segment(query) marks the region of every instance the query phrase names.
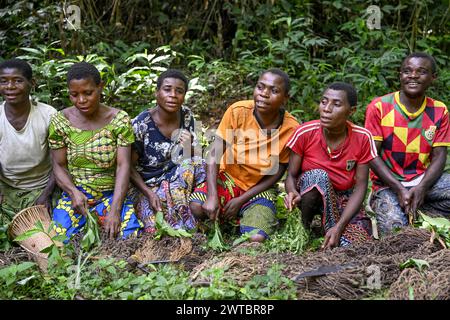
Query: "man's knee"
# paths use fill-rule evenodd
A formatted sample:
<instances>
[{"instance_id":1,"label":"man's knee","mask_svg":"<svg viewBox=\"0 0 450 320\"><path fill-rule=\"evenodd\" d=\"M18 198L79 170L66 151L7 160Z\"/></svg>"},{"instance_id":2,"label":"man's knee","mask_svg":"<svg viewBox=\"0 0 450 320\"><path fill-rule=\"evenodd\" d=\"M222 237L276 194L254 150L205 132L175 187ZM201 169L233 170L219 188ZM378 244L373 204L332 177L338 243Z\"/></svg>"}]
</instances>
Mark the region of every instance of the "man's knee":
<instances>
[{"instance_id":1,"label":"man's knee","mask_svg":"<svg viewBox=\"0 0 450 320\"><path fill-rule=\"evenodd\" d=\"M385 189L374 194L372 198L371 205L372 210L375 212L377 221L378 228L382 234L385 234L392 231L395 228L399 228L408 225L408 219L406 215L400 205L397 197L391 190Z\"/></svg>"}]
</instances>

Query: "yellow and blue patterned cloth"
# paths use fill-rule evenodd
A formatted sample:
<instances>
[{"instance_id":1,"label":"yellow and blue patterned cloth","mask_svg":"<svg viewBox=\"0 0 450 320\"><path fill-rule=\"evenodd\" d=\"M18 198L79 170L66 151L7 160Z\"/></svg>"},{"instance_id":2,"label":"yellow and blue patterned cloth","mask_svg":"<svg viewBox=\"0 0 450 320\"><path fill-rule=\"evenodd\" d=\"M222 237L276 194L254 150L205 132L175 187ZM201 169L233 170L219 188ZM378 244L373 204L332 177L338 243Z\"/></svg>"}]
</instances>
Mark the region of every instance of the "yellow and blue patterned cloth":
<instances>
[{"instance_id":1,"label":"yellow and blue patterned cloth","mask_svg":"<svg viewBox=\"0 0 450 320\"><path fill-rule=\"evenodd\" d=\"M101 224L110 211L115 183L117 163L117 148L130 146L134 141L134 136L129 115L124 111L119 111L109 123L101 128L93 130L84 130L74 127L61 111L52 117L49 129L49 144L51 149L67 148L67 154L68 170L74 184L88 199L89 210L98 216ZM69 238L80 230L86 222L85 217L73 211L71 199L68 194L64 192L56 207L53 211L53 219L56 225L57 234L65 234ZM143 225L136 217L131 199L126 196L121 211L121 220L120 237L125 238L138 233Z\"/></svg>"}]
</instances>

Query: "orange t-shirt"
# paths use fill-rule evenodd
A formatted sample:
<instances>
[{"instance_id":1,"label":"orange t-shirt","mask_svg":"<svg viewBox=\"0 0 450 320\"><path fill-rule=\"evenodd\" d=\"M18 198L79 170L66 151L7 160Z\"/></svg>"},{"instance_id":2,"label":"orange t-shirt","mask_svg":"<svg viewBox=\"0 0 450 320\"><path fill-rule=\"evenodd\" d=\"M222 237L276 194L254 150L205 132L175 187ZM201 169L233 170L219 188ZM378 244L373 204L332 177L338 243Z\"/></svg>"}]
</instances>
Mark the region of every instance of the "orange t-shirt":
<instances>
[{"instance_id":1,"label":"orange t-shirt","mask_svg":"<svg viewBox=\"0 0 450 320\"><path fill-rule=\"evenodd\" d=\"M227 147L221 160L220 170L224 171L232 177L238 187L246 191L258 183L264 175L274 175L278 170L279 163L287 164L289 161L289 150L286 145L291 135L299 125L296 119L289 113L285 111L282 123L277 129L273 129L269 136L266 129L262 129L255 117L254 112L254 100L246 100L236 102L229 107L225 113L221 121L217 130L217 135L227 142L232 147Z\"/></svg>"}]
</instances>

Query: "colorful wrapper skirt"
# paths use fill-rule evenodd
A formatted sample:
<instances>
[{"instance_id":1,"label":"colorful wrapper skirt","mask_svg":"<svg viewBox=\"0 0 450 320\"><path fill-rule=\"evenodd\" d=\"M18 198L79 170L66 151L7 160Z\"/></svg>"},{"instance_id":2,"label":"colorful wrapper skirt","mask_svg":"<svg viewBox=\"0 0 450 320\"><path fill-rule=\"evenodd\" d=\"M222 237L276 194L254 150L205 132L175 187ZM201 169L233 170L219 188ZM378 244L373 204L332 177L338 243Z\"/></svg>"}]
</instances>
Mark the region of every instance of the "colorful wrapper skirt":
<instances>
[{"instance_id":1,"label":"colorful wrapper skirt","mask_svg":"<svg viewBox=\"0 0 450 320\"><path fill-rule=\"evenodd\" d=\"M195 187L206 180L206 167L204 159L198 157L194 157L182 161L178 166L171 181L164 180L157 186L149 187L160 199L165 221L169 223L173 229L177 229L182 228L186 230L191 230L197 226L196 220L189 207L189 199ZM138 217L144 224L144 231L151 233L156 232L155 219L156 221L155 213L147 197L135 189L131 192L134 200L135 207Z\"/></svg>"},{"instance_id":2,"label":"colorful wrapper skirt","mask_svg":"<svg viewBox=\"0 0 450 320\"><path fill-rule=\"evenodd\" d=\"M256 229L258 234L260 234L267 238L272 234L277 224L275 203L276 199L276 193L274 189L269 189L256 195L241 207L238 216L238 223L242 234L250 232ZM223 214L223 209L227 202L234 198L238 197L244 193L245 191L237 186L231 177L225 172L219 172L217 179L217 190L219 199L220 211ZM207 195L207 184L203 183L197 187L191 197L191 201L202 204L206 201Z\"/></svg>"},{"instance_id":3,"label":"colorful wrapper skirt","mask_svg":"<svg viewBox=\"0 0 450 320\"><path fill-rule=\"evenodd\" d=\"M353 190L339 191L335 191L330 180L327 172L320 169L315 169L303 173L300 178L297 186L301 196L315 188L319 191L322 196L323 201L322 226L326 232L338 222ZM352 244L362 243L372 238L372 233L371 220L366 216L363 207L356 213L342 233L340 240L340 246L346 246Z\"/></svg>"},{"instance_id":4,"label":"colorful wrapper skirt","mask_svg":"<svg viewBox=\"0 0 450 320\"><path fill-rule=\"evenodd\" d=\"M79 232L86 222L86 217L73 211L71 197L65 192L62 193L62 198L58 200L56 207L53 210L53 220L55 223L55 231L59 234L65 234L69 240L73 235ZM106 191L100 192L81 187L77 187L87 198L88 208L90 212L96 214L99 220L101 226L110 211L113 198L113 191ZM123 239L127 238L131 236L136 236L141 230L143 226L142 222L139 221L135 213L132 200L128 197L126 197L123 203L120 219L121 223L119 237Z\"/></svg>"}]
</instances>

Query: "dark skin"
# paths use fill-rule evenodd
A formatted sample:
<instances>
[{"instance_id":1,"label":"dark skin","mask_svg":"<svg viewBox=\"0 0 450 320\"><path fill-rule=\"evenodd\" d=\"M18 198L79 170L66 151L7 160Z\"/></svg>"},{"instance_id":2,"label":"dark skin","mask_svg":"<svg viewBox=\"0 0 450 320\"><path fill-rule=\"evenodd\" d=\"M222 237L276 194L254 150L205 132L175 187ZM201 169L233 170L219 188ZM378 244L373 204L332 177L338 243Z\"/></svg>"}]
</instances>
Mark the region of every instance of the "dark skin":
<instances>
[{"instance_id":1,"label":"dark skin","mask_svg":"<svg viewBox=\"0 0 450 320\"><path fill-rule=\"evenodd\" d=\"M101 128L109 123L120 110L103 105L100 102L101 92L103 88L103 83L96 84L92 78L85 79L74 79L69 82L69 93L71 101L74 106L64 110L63 113L73 126L83 130L93 130ZM117 148L116 167L116 174L113 200L111 205L111 209L104 221L103 227L110 238L114 239L117 234L120 230L120 214L127 191L130 173L131 146ZM53 160L53 166L56 180L61 189L68 193L71 198L74 211L79 214L86 215L88 206L87 201L87 197L80 191L75 186L68 170L67 163L67 147L52 150Z\"/></svg>"},{"instance_id":2,"label":"dark skin","mask_svg":"<svg viewBox=\"0 0 450 320\"><path fill-rule=\"evenodd\" d=\"M254 90L254 98L257 117L262 125L261 129L275 129L280 122L279 115L280 108L285 105L289 97L285 89L283 80L280 76L270 73L265 73L260 78ZM207 158L207 183L208 193L206 201L201 206L195 203L191 203L191 208L194 214L198 217L207 217L212 220L217 220L220 210L217 188L217 175L219 170L222 151L227 150L227 147L232 148L224 140L217 136ZM272 175L266 175L254 186L246 191L241 196L234 198L227 202L223 209L223 217L229 219L236 217L243 204L247 202L254 196L272 187L283 175L286 169L286 165L280 164L276 173ZM261 234L251 235L250 241L255 242L262 242L266 239Z\"/></svg>"},{"instance_id":3,"label":"dark skin","mask_svg":"<svg viewBox=\"0 0 450 320\"><path fill-rule=\"evenodd\" d=\"M327 89L324 93L319 106L321 125L328 147L332 150L336 149L345 139L347 135L347 130L346 121L355 110L355 107L351 107L348 101L346 92L331 89ZM364 199L367 187L368 171L368 164L357 164L354 190L350 197L346 206L338 222L326 232L324 240L321 249L330 249L339 245L339 240L346 227L353 217L358 211ZM300 206L302 198L296 187L296 182L299 178L301 174L302 157L291 150L287 178L285 184L287 194L284 200L286 208L290 211L295 207ZM306 215L312 216L311 212L301 212ZM302 206L302 210L306 210L307 206ZM307 193L315 192L315 189ZM311 210L316 209L307 207Z\"/></svg>"},{"instance_id":4,"label":"dark skin","mask_svg":"<svg viewBox=\"0 0 450 320\"><path fill-rule=\"evenodd\" d=\"M18 131L24 127L28 119L31 108L31 102L29 97L31 90L35 85L34 79L27 79L24 75L21 70L14 68L6 68L0 70L0 93L3 97L5 101L5 114L10 124ZM55 186L55 181L53 172L51 172L46 186L35 202L36 205L44 205L50 213L51 207L51 195ZM0 189L0 204L3 199L2 191Z\"/></svg>"},{"instance_id":5,"label":"dark skin","mask_svg":"<svg viewBox=\"0 0 450 320\"><path fill-rule=\"evenodd\" d=\"M162 82L161 86L156 93L157 107L150 110L151 116L159 130L164 136L170 139L173 133L180 128L180 112L187 89L184 82L177 78L165 78ZM160 211L162 210L160 198L147 186L135 167L139 157L136 151L132 150L132 154L131 181L137 187L139 191L147 197L152 208L156 211ZM184 129L179 132L178 141L185 148L189 148L192 141L191 133Z\"/></svg>"},{"instance_id":6,"label":"dark skin","mask_svg":"<svg viewBox=\"0 0 450 320\"><path fill-rule=\"evenodd\" d=\"M440 147L432 148L430 165L426 171L422 180L418 185L409 189L405 188L393 175L382 159L378 157L370 162L370 167L380 179L396 193L399 201L400 206L404 209L405 213L412 215L414 221L417 217L417 210L423 203L427 192L436 182L442 174L444 169L447 155L447 147ZM432 83L436 80L437 76L432 70L432 62L425 58L414 57L405 60L402 65L399 77L401 85L400 96L400 101L410 113L414 113L418 111L422 105L426 96L426 91ZM382 142L375 141L378 153L381 154L382 148Z\"/></svg>"}]
</instances>

